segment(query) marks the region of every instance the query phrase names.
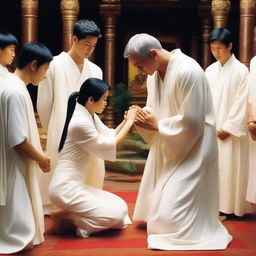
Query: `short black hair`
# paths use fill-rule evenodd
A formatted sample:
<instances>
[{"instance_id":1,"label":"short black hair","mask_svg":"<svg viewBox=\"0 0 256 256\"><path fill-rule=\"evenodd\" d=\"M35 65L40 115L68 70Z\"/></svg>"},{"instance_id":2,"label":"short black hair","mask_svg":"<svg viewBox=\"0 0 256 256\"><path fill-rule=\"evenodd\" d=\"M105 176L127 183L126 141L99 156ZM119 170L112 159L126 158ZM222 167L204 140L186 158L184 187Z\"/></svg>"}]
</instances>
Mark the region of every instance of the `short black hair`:
<instances>
[{"instance_id":1,"label":"short black hair","mask_svg":"<svg viewBox=\"0 0 256 256\"><path fill-rule=\"evenodd\" d=\"M47 47L40 43L36 42L29 42L22 47L18 60L18 68L21 69L25 67L26 65L34 60L38 61L37 62L37 67L41 66L42 64L47 63L53 60L53 57L51 52Z\"/></svg>"},{"instance_id":2,"label":"short black hair","mask_svg":"<svg viewBox=\"0 0 256 256\"><path fill-rule=\"evenodd\" d=\"M232 41L232 35L230 31L228 29L224 28L215 28L211 33L208 40L208 43L211 44L212 42L217 40L222 42L227 48Z\"/></svg>"},{"instance_id":3,"label":"short black hair","mask_svg":"<svg viewBox=\"0 0 256 256\"><path fill-rule=\"evenodd\" d=\"M18 42L18 41L16 37L12 34L8 32L0 32L0 48L3 49L11 45L15 45L17 48Z\"/></svg>"},{"instance_id":4,"label":"short black hair","mask_svg":"<svg viewBox=\"0 0 256 256\"><path fill-rule=\"evenodd\" d=\"M99 28L94 21L85 19L83 19L78 21L74 24L73 31L73 35L77 37L78 39L79 40L84 39L88 36L94 36L98 38L99 38L102 36Z\"/></svg>"}]
</instances>

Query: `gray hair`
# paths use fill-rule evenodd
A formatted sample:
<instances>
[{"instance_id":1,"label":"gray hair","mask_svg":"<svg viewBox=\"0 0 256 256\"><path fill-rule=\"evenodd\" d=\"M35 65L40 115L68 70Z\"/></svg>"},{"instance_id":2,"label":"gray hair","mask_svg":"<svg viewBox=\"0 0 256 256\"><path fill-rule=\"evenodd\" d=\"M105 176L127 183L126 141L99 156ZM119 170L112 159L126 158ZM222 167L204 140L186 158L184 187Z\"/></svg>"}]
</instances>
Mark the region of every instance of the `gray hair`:
<instances>
[{"instance_id":1,"label":"gray hair","mask_svg":"<svg viewBox=\"0 0 256 256\"><path fill-rule=\"evenodd\" d=\"M128 58L130 56L128 55L134 54L147 58L151 56L150 51L152 49L162 49L162 47L159 41L154 37L150 35L145 33L140 33L142 34L137 34L132 37L131 37L126 46L123 54L124 58Z\"/></svg>"}]
</instances>

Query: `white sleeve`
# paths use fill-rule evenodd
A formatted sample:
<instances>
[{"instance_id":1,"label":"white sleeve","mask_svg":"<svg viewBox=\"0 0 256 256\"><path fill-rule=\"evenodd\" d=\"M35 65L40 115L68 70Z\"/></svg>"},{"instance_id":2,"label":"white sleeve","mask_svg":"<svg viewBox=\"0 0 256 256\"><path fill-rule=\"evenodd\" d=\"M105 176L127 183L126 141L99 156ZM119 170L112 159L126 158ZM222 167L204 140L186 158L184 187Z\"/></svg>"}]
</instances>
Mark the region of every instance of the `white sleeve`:
<instances>
[{"instance_id":1,"label":"white sleeve","mask_svg":"<svg viewBox=\"0 0 256 256\"><path fill-rule=\"evenodd\" d=\"M76 123L70 126L69 131L68 130L69 134L71 140L78 145L84 150L90 154L94 155L95 156L104 160L115 161L116 157L116 141L115 137L111 136L108 136L98 133L94 126L84 123L79 122L81 123Z\"/></svg>"},{"instance_id":2,"label":"white sleeve","mask_svg":"<svg viewBox=\"0 0 256 256\"><path fill-rule=\"evenodd\" d=\"M13 93L9 95L8 100L8 139L10 147L14 147L22 143L28 135L27 133L28 129L28 121L26 117L26 111L22 96L17 93Z\"/></svg>"},{"instance_id":3,"label":"white sleeve","mask_svg":"<svg viewBox=\"0 0 256 256\"><path fill-rule=\"evenodd\" d=\"M206 79L203 72L196 69L194 72L189 72L182 77L178 83L182 88L182 90L177 90L177 95L175 96L180 98L182 102L179 109L178 114L158 121L159 134L170 150L174 155L181 154L187 154L194 145L200 136L204 133L205 113L205 103Z\"/></svg>"},{"instance_id":4,"label":"white sleeve","mask_svg":"<svg viewBox=\"0 0 256 256\"><path fill-rule=\"evenodd\" d=\"M237 137L245 136L247 127L246 128L247 114L247 109L248 95L249 89L248 78L249 72L247 71L239 75L237 81L236 79L237 89L236 93L232 107L225 122L222 127L225 130Z\"/></svg>"},{"instance_id":5,"label":"white sleeve","mask_svg":"<svg viewBox=\"0 0 256 256\"><path fill-rule=\"evenodd\" d=\"M39 115L42 126L47 133L50 118L51 116L53 106L54 88L54 77L52 73L53 71L53 65L51 69L51 67L48 69L46 78L40 83L38 87L37 106L37 111Z\"/></svg>"}]
</instances>

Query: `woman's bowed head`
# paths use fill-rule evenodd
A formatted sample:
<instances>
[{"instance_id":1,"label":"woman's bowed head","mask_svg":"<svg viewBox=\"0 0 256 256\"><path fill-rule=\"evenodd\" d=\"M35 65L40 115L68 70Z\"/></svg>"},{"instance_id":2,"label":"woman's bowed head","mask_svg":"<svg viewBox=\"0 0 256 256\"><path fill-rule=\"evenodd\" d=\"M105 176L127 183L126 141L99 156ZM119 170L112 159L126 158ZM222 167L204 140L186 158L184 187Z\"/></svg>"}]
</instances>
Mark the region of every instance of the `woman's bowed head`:
<instances>
[{"instance_id":1,"label":"woman's bowed head","mask_svg":"<svg viewBox=\"0 0 256 256\"><path fill-rule=\"evenodd\" d=\"M85 107L92 116L95 114L100 114L106 109L109 93L110 87L107 83L100 79L96 78L90 78L85 80L81 87L79 92L75 92L70 95L68 103L66 120L61 139L59 147L59 153L63 147L67 134L68 126L73 115L75 108L76 103L77 103ZM135 120L136 116L137 108L132 108L125 113L123 124L126 123L132 126ZM119 143L119 140L116 141Z\"/></svg>"}]
</instances>

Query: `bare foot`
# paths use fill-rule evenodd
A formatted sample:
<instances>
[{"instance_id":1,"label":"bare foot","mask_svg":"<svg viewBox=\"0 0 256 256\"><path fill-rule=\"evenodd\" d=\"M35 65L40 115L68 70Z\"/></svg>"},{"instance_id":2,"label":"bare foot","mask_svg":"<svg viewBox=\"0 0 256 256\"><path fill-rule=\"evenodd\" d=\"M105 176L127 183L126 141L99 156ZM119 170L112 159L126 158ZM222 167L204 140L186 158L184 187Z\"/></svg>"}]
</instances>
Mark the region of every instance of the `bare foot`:
<instances>
[{"instance_id":1,"label":"bare foot","mask_svg":"<svg viewBox=\"0 0 256 256\"><path fill-rule=\"evenodd\" d=\"M219 218L220 221L222 222L226 220L227 218L227 216L225 215L220 215Z\"/></svg>"}]
</instances>

